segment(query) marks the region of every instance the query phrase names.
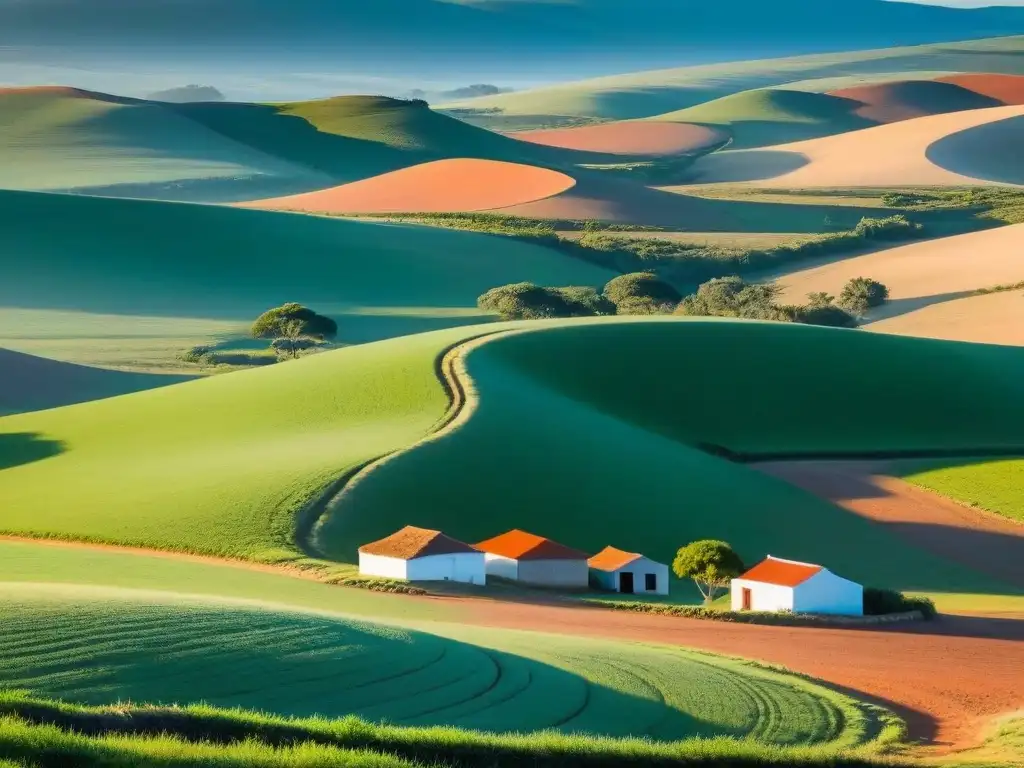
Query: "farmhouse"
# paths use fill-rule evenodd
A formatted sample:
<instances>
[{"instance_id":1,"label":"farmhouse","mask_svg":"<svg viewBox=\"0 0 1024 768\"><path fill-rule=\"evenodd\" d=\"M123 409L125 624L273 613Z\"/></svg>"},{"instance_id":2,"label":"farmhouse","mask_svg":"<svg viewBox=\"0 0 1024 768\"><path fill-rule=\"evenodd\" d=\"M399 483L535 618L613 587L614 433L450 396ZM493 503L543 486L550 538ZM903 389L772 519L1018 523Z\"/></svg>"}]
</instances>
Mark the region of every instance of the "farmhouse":
<instances>
[{"instance_id":1,"label":"farmhouse","mask_svg":"<svg viewBox=\"0 0 1024 768\"><path fill-rule=\"evenodd\" d=\"M486 583L484 555L470 545L447 536L439 531L407 526L383 539L359 547L359 570L361 575L418 581L453 581L482 585Z\"/></svg>"},{"instance_id":2,"label":"farmhouse","mask_svg":"<svg viewBox=\"0 0 1024 768\"><path fill-rule=\"evenodd\" d=\"M486 574L540 586L583 588L589 586L589 572L586 554L545 538L519 530L513 530L475 545L486 556Z\"/></svg>"},{"instance_id":3,"label":"farmhouse","mask_svg":"<svg viewBox=\"0 0 1024 768\"><path fill-rule=\"evenodd\" d=\"M667 595L669 590L669 570L667 565L656 562L638 553L627 552L608 546L588 561L591 576L601 588L627 594L652 594Z\"/></svg>"},{"instance_id":4,"label":"farmhouse","mask_svg":"<svg viewBox=\"0 0 1024 768\"><path fill-rule=\"evenodd\" d=\"M806 613L849 615L863 615L863 586L837 576L823 566L773 557L769 555L764 561L731 582L731 602L733 611L788 611Z\"/></svg>"}]
</instances>

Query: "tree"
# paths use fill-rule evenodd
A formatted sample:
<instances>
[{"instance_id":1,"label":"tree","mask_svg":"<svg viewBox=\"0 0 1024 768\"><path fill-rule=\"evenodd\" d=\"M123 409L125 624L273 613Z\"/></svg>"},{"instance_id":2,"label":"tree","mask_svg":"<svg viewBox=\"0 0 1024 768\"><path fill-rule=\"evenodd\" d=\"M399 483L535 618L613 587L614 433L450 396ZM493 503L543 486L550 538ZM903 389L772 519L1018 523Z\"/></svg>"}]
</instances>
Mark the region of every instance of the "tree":
<instances>
[{"instance_id":1,"label":"tree","mask_svg":"<svg viewBox=\"0 0 1024 768\"><path fill-rule=\"evenodd\" d=\"M604 296L616 306L619 314L651 314L671 311L682 297L674 287L651 272L636 272L618 276L607 283L603 290Z\"/></svg>"},{"instance_id":2,"label":"tree","mask_svg":"<svg viewBox=\"0 0 1024 768\"><path fill-rule=\"evenodd\" d=\"M606 297L598 292L595 288L587 286L568 286L546 289L558 294L565 303L570 316L578 317L582 316L611 315L616 314L616 306Z\"/></svg>"},{"instance_id":3,"label":"tree","mask_svg":"<svg viewBox=\"0 0 1024 768\"><path fill-rule=\"evenodd\" d=\"M744 569L742 561L728 543L716 540L699 540L679 549L673 563L673 572L681 579L692 579L703 597L706 605L712 603L718 591L727 588L731 580L741 575Z\"/></svg>"},{"instance_id":4,"label":"tree","mask_svg":"<svg viewBox=\"0 0 1024 768\"><path fill-rule=\"evenodd\" d=\"M842 308L833 304L809 305L802 307L796 307L793 320L798 323L830 327L854 328L858 326L857 318Z\"/></svg>"},{"instance_id":5,"label":"tree","mask_svg":"<svg viewBox=\"0 0 1024 768\"><path fill-rule=\"evenodd\" d=\"M253 338L269 339L306 337L319 340L332 339L336 337L338 328L336 322L330 318L319 314L299 303L289 303L266 311L254 323L250 331Z\"/></svg>"},{"instance_id":6,"label":"tree","mask_svg":"<svg viewBox=\"0 0 1024 768\"><path fill-rule=\"evenodd\" d=\"M817 308L831 306L835 300L835 297L825 292L812 292L807 295L808 302L806 306L809 308Z\"/></svg>"},{"instance_id":7,"label":"tree","mask_svg":"<svg viewBox=\"0 0 1024 768\"><path fill-rule=\"evenodd\" d=\"M889 291L886 286L872 279L864 277L852 278L844 287L838 301L838 306L859 315L863 314L871 308L884 304L889 297Z\"/></svg>"},{"instance_id":8,"label":"tree","mask_svg":"<svg viewBox=\"0 0 1024 768\"><path fill-rule=\"evenodd\" d=\"M278 337L273 339L271 346L280 356L294 359L298 358L300 352L320 346L323 341L303 333L304 327L302 321L296 320L290 320L280 326Z\"/></svg>"},{"instance_id":9,"label":"tree","mask_svg":"<svg viewBox=\"0 0 1024 768\"><path fill-rule=\"evenodd\" d=\"M683 299L676 310L676 314L696 316L711 316L736 317L750 319L789 321L793 319L783 307L778 306L776 302L782 290L774 283L749 284L737 275L710 280L699 286L697 293Z\"/></svg>"}]
</instances>

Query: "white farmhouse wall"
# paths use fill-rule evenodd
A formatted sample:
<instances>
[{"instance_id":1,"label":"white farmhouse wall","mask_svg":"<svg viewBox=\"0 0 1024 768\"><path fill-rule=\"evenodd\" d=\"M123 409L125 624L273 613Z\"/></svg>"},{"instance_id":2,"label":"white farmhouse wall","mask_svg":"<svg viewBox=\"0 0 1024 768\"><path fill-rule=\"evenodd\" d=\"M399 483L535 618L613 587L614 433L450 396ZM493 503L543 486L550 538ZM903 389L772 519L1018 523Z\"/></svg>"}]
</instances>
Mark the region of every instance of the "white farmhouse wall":
<instances>
[{"instance_id":1,"label":"white farmhouse wall","mask_svg":"<svg viewBox=\"0 0 1024 768\"><path fill-rule=\"evenodd\" d=\"M796 587L794 591L794 610L798 612L858 616L863 615L863 587L859 584L840 577L827 570L822 570Z\"/></svg>"},{"instance_id":2,"label":"white farmhouse wall","mask_svg":"<svg viewBox=\"0 0 1024 768\"><path fill-rule=\"evenodd\" d=\"M486 571L487 575L512 580L518 579L518 561L505 557L489 553L485 553L485 557Z\"/></svg>"},{"instance_id":3,"label":"white farmhouse wall","mask_svg":"<svg viewBox=\"0 0 1024 768\"><path fill-rule=\"evenodd\" d=\"M457 554L436 555L416 558L408 562L408 581L453 581L484 585L486 580L486 571L483 553L459 553Z\"/></svg>"},{"instance_id":4,"label":"white farmhouse wall","mask_svg":"<svg viewBox=\"0 0 1024 768\"><path fill-rule=\"evenodd\" d=\"M399 558L359 553L359 575L396 579L406 579L408 561Z\"/></svg>"},{"instance_id":5,"label":"white farmhouse wall","mask_svg":"<svg viewBox=\"0 0 1024 768\"><path fill-rule=\"evenodd\" d=\"M612 572L594 570L593 575L602 588L620 592L620 573L633 573L634 594L650 594L667 595L669 591L669 566L644 558L640 558ZM646 578L647 574L654 574L656 578L656 588L652 590L646 590Z\"/></svg>"},{"instance_id":6,"label":"white farmhouse wall","mask_svg":"<svg viewBox=\"0 0 1024 768\"><path fill-rule=\"evenodd\" d=\"M523 560L518 562L518 578L520 582L542 586L584 588L589 586L589 567L586 560L552 560Z\"/></svg>"},{"instance_id":7,"label":"white farmhouse wall","mask_svg":"<svg viewBox=\"0 0 1024 768\"><path fill-rule=\"evenodd\" d=\"M743 611L743 588L751 589L751 603L750 610L757 611L794 611L794 590L790 587L740 579L733 579L730 586L731 594L731 607L733 611Z\"/></svg>"}]
</instances>

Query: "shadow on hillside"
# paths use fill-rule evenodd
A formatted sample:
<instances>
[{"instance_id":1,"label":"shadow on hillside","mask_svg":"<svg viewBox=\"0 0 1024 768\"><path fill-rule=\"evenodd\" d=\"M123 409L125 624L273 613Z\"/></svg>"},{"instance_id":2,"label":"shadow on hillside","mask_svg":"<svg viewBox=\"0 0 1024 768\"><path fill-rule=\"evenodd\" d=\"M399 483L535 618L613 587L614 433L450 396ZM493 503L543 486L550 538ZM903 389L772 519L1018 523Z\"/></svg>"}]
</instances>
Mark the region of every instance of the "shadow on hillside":
<instances>
[{"instance_id":1,"label":"shadow on hillside","mask_svg":"<svg viewBox=\"0 0 1024 768\"><path fill-rule=\"evenodd\" d=\"M46 438L36 433L10 433L0 435L0 471L38 461L58 455L67 450L64 443Z\"/></svg>"},{"instance_id":2,"label":"shadow on hillside","mask_svg":"<svg viewBox=\"0 0 1024 768\"><path fill-rule=\"evenodd\" d=\"M900 316L931 306L969 297L975 295L975 291L957 291L927 296L913 297L889 300L882 306L872 311L866 321L870 323Z\"/></svg>"},{"instance_id":3,"label":"shadow on hillside","mask_svg":"<svg viewBox=\"0 0 1024 768\"><path fill-rule=\"evenodd\" d=\"M690 183L726 183L768 180L793 172L807 165L809 161L805 155L793 151L761 150L753 149L713 153L700 159L692 166Z\"/></svg>"},{"instance_id":4,"label":"shadow on hillside","mask_svg":"<svg viewBox=\"0 0 1024 768\"><path fill-rule=\"evenodd\" d=\"M1024 163L1019 162L1019 146L1020 136L1024 126L1024 117L1013 117L960 131L933 143L926 150L926 158L943 169L969 177L989 181L1013 184L1024 184Z\"/></svg>"}]
</instances>

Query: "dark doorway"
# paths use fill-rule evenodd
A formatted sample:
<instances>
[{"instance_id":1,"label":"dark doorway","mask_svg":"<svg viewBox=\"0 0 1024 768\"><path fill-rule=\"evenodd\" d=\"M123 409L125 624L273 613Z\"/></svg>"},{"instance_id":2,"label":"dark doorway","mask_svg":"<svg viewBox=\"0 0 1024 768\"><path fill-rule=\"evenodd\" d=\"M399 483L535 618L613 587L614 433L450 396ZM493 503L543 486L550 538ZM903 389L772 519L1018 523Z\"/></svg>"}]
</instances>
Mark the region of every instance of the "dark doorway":
<instances>
[{"instance_id":1,"label":"dark doorway","mask_svg":"<svg viewBox=\"0 0 1024 768\"><path fill-rule=\"evenodd\" d=\"M619 589L620 593L630 594L634 593L634 574L624 572L619 575L620 582L619 583Z\"/></svg>"},{"instance_id":2,"label":"dark doorway","mask_svg":"<svg viewBox=\"0 0 1024 768\"><path fill-rule=\"evenodd\" d=\"M752 594L751 589L747 588L742 588L742 610L747 611L751 610L752 604Z\"/></svg>"},{"instance_id":3,"label":"dark doorway","mask_svg":"<svg viewBox=\"0 0 1024 768\"><path fill-rule=\"evenodd\" d=\"M646 591L651 592L657 592L657 574L645 574L645 587Z\"/></svg>"}]
</instances>

